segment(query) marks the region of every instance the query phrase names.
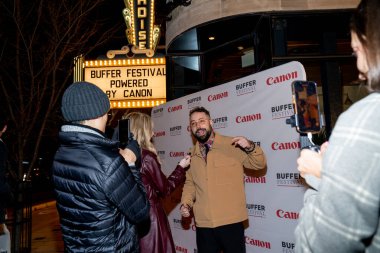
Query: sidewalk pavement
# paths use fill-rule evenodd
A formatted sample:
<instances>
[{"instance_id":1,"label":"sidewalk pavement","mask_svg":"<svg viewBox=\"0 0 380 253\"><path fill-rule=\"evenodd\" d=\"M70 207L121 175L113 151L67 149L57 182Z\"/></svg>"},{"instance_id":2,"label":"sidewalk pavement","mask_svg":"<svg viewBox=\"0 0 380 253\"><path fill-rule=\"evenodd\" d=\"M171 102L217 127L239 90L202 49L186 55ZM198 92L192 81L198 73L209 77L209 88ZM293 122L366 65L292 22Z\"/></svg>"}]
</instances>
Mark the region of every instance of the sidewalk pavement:
<instances>
[{"instance_id":1,"label":"sidewalk pavement","mask_svg":"<svg viewBox=\"0 0 380 253\"><path fill-rule=\"evenodd\" d=\"M56 201L48 201L47 202L33 205L32 210L32 236L31 240L32 245L31 252L36 253L64 253L64 247L61 232L59 220L59 216L56 207Z\"/></svg>"},{"instance_id":2,"label":"sidewalk pavement","mask_svg":"<svg viewBox=\"0 0 380 253\"><path fill-rule=\"evenodd\" d=\"M37 210L49 207L54 206L56 205L56 201L54 200L50 200L52 201L48 201L43 203L39 203L32 206L32 212Z\"/></svg>"}]
</instances>

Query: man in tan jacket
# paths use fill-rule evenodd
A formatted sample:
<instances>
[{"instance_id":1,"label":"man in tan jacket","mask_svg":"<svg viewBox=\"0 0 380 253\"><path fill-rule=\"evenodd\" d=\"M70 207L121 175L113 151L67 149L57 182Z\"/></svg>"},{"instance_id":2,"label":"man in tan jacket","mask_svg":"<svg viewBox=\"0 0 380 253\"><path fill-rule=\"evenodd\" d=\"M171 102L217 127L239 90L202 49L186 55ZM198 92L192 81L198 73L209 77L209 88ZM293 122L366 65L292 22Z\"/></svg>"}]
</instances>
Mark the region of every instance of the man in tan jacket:
<instances>
[{"instance_id":1,"label":"man in tan jacket","mask_svg":"<svg viewBox=\"0 0 380 253\"><path fill-rule=\"evenodd\" d=\"M193 209L196 226L196 240L199 253L239 253L245 253L244 227L243 222L248 219L245 196L244 183L244 169L260 170L266 168L266 159L262 149L251 141L242 136L232 137L223 136L213 131L212 122L209 111L203 107L196 107L190 111L190 125L192 134L197 141L192 150L190 168L186 174L186 181L183 190L180 209L182 216L186 217L190 216L190 210Z\"/></svg>"}]
</instances>

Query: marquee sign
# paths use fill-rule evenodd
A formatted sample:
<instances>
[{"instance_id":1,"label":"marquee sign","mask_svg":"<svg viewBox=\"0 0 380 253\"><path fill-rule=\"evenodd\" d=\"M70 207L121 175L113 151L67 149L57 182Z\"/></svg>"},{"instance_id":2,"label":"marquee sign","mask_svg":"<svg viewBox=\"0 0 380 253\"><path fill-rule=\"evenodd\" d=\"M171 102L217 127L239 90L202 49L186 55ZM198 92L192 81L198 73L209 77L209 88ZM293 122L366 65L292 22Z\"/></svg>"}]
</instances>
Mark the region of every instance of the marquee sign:
<instances>
[{"instance_id":1,"label":"marquee sign","mask_svg":"<svg viewBox=\"0 0 380 253\"><path fill-rule=\"evenodd\" d=\"M132 59L110 60L97 60L84 62L84 80L93 83L103 90L109 97L111 104L111 108L140 108L157 106L166 102L166 71L165 58L150 58L146 59Z\"/></svg>"},{"instance_id":2,"label":"marquee sign","mask_svg":"<svg viewBox=\"0 0 380 253\"><path fill-rule=\"evenodd\" d=\"M135 45L131 48L133 53L145 53L149 57L153 56L160 37L160 30L159 26L154 25L155 0L124 0L126 8L122 12L127 26L126 33L127 38L130 44Z\"/></svg>"}]
</instances>

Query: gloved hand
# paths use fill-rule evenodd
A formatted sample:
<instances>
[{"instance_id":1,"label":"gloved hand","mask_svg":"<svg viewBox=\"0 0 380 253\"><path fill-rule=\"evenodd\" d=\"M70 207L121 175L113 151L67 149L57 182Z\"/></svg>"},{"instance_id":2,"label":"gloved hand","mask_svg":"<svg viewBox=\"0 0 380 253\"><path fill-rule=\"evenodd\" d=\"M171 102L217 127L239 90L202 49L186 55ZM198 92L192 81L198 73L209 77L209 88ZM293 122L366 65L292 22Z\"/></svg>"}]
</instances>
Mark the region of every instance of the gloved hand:
<instances>
[{"instance_id":1,"label":"gloved hand","mask_svg":"<svg viewBox=\"0 0 380 253\"><path fill-rule=\"evenodd\" d=\"M179 163L179 164L182 168L186 168L190 165L191 157L190 155L186 155Z\"/></svg>"},{"instance_id":2,"label":"gloved hand","mask_svg":"<svg viewBox=\"0 0 380 253\"><path fill-rule=\"evenodd\" d=\"M139 160L141 157L141 152L138 142L132 138L129 139L131 140L129 140L127 145L126 148L127 149L131 150L135 155L136 156L136 160Z\"/></svg>"}]
</instances>

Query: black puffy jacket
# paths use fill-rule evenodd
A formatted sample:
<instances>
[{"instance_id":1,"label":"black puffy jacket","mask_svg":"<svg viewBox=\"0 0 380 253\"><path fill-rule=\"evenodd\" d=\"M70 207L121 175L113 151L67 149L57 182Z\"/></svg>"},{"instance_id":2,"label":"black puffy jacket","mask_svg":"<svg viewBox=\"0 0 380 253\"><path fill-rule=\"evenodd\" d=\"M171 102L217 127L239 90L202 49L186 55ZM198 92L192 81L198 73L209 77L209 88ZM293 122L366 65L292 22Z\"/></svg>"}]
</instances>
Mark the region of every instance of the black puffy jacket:
<instances>
[{"instance_id":1,"label":"black puffy jacket","mask_svg":"<svg viewBox=\"0 0 380 253\"><path fill-rule=\"evenodd\" d=\"M61 144L55 156L53 166L53 178L57 200L57 208L59 213L62 233L66 252L121 252L139 252L137 233L135 225L149 217L149 204L137 169L129 166L118 152L118 146L117 142L105 138L93 128L74 126L63 126L63 131L59 134Z\"/></svg>"}]
</instances>

